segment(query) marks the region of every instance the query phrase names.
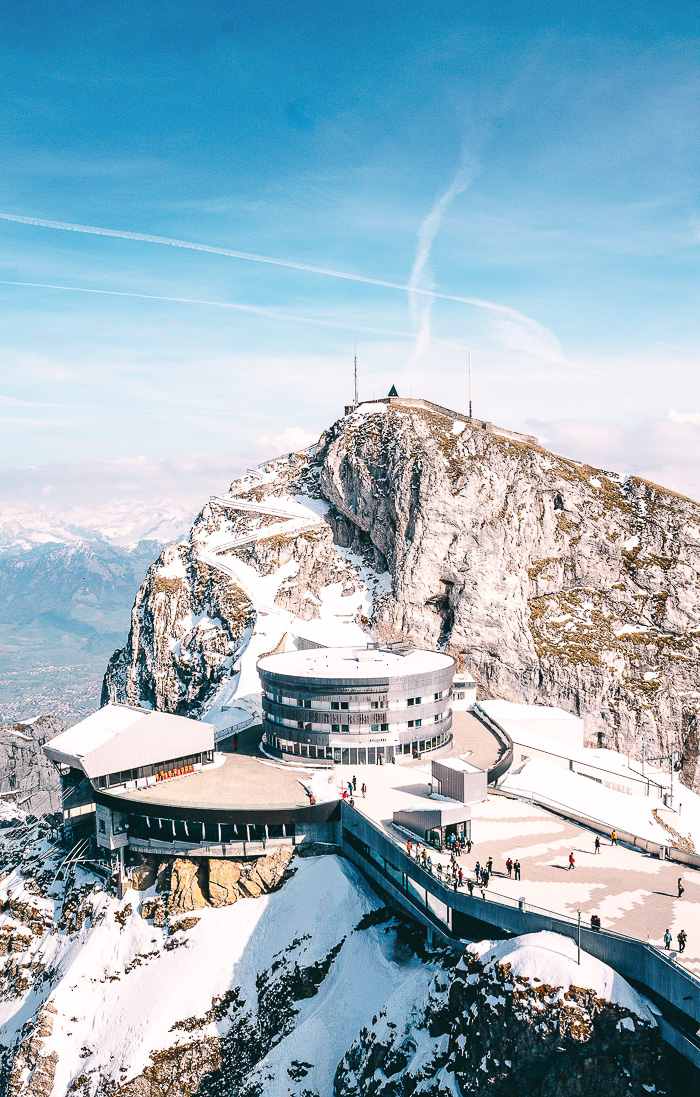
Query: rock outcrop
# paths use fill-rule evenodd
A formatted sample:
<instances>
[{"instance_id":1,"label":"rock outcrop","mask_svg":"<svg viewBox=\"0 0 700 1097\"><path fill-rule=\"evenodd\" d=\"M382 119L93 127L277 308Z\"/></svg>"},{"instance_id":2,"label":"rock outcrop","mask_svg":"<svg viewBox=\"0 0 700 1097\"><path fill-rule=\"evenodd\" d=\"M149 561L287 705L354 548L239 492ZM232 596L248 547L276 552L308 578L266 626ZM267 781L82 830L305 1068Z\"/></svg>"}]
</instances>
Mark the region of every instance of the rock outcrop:
<instances>
[{"instance_id":1,"label":"rock outcrop","mask_svg":"<svg viewBox=\"0 0 700 1097\"><path fill-rule=\"evenodd\" d=\"M330 586L351 598L362 587L366 606L356 610L356 622L377 640L403 639L453 652L476 677L482 696L558 705L583 717L588 741L638 755L644 742L649 756L666 753L675 737L685 783L699 787L700 561L700 505L637 477L626 478L558 456L535 444L485 431L429 408L395 405L359 411L336 422L310 453L269 465L265 484L247 489L246 498L303 497L328 504L324 525L317 532L266 538L233 551L259 577L279 576L275 603L302 620L324 613L323 598ZM267 524L271 519L229 516L209 504L198 517L187 543L168 550L152 568L136 600L128 645L112 659L105 681L104 697L127 700L145 699L170 711L208 711L222 682L230 686L246 657L247 638L260 609L232 579L201 560L202 545Z\"/></svg>"},{"instance_id":2,"label":"rock outcrop","mask_svg":"<svg viewBox=\"0 0 700 1097\"><path fill-rule=\"evenodd\" d=\"M628 1004L612 1003L597 991L565 983L551 986L546 977L549 957L542 948L542 978L516 973L513 962L501 962L468 949L456 967L437 974L424 1000L414 1002L406 997L384 1009L344 1056L335 1077L334 1097L447 1097L492 1094L496 1097L621 1097L644 1092L673 1092L671 1063L661 1044L653 1017L640 999L637 1009L633 990ZM520 943L539 938L558 940L553 934L536 934L501 945L517 954ZM569 976L577 971L573 962Z\"/></svg>"},{"instance_id":3,"label":"rock outcrop","mask_svg":"<svg viewBox=\"0 0 700 1097\"><path fill-rule=\"evenodd\" d=\"M145 890L158 881L158 890L168 892L166 897L143 899L142 915L164 924L166 916L175 916L210 906L216 908L228 906L244 898L254 898L274 890L282 884L288 872L293 850L285 847L267 855L247 860L177 858L167 862L158 862L150 857L130 871L131 886L138 890Z\"/></svg>"},{"instance_id":4,"label":"rock outcrop","mask_svg":"<svg viewBox=\"0 0 700 1097\"><path fill-rule=\"evenodd\" d=\"M68 726L59 717L43 716L27 723L0 723L0 791L3 795L0 809L6 816L49 813L58 809L61 803L60 782L57 771L41 749L44 742L61 733Z\"/></svg>"}]
</instances>

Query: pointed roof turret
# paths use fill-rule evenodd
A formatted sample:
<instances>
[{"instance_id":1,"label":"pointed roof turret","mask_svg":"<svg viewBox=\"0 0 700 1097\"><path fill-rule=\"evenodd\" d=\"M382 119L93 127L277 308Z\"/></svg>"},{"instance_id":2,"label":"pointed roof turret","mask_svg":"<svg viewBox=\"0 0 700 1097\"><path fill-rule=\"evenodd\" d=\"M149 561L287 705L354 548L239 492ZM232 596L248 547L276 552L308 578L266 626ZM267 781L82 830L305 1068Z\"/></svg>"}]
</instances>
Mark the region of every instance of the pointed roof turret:
<instances>
[{"instance_id":1,"label":"pointed roof turret","mask_svg":"<svg viewBox=\"0 0 700 1097\"><path fill-rule=\"evenodd\" d=\"M398 393L395 386L393 384L388 394L389 397L398 397Z\"/></svg>"}]
</instances>

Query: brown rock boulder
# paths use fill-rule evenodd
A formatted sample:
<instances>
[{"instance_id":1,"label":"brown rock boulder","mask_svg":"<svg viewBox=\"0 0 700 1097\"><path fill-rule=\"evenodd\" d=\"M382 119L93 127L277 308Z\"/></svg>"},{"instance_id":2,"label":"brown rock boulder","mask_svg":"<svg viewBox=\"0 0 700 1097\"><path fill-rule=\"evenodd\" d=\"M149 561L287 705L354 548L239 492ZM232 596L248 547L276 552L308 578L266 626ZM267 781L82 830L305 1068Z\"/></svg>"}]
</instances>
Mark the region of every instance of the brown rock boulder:
<instances>
[{"instance_id":1,"label":"brown rock boulder","mask_svg":"<svg viewBox=\"0 0 700 1097\"><path fill-rule=\"evenodd\" d=\"M221 907L235 903L240 896L239 885L241 874L241 866L239 862L220 859L209 859L208 864L208 891L210 904L214 907Z\"/></svg>"},{"instance_id":2,"label":"brown rock boulder","mask_svg":"<svg viewBox=\"0 0 700 1097\"><path fill-rule=\"evenodd\" d=\"M205 896L205 877L204 866L198 864L191 860L179 858L173 862L170 892L168 900L168 913L173 914L186 912L203 908L208 905Z\"/></svg>"},{"instance_id":3,"label":"brown rock boulder","mask_svg":"<svg viewBox=\"0 0 700 1097\"><path fill-rule=\"evenodd\" d=\"M153 861L145 860L141 864L131 869L131 887L138 891L143 891L152 886L156 881L156 865Z\"/></svg>"}]
</instances>

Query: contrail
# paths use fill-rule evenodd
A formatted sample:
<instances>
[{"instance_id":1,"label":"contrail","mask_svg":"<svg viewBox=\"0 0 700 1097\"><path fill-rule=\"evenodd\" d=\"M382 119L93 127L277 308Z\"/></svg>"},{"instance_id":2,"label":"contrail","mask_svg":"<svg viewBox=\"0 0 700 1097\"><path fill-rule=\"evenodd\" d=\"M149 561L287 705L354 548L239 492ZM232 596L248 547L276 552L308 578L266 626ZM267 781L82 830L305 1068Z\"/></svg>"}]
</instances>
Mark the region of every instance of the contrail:
<instances>
[{"instance_id":1,"label":"contrail","mask_svg":"<svg viewBox=\"0 0 700 1097\"><path fill-rule=\"evenodd\" d=\"M473 168L462 167L446 191L437 199L429 213L419 227L417 249L409 281L409 302L414 315L418 310L418 303L415 298L415 294L428 295L420 312L420 326L407 368L411 367L420 361L428 346L431 335L431 319L433 302L436 294L420 285L429 259L432 246L441 225L444 212L455 198L466 189L473 177Z\"/></svg>"},{"instance_id":2,"label":"contrail","mask_svg":"<svg viewBox=\"0 0 700 1097\"><path fill-rule=\"evenodd\" d=\"M186 304L210 306L252 313L279 320L316 325L330 328L351 330L364 333L408 338L412 338L412 333L358 326L347 323L328 321L291 314L281 313L266 309L237 303L154 295L141 294L132 292L49 284L4 280L0 280L0 285L39 288L91 294L116 296Z\"/></svg>"},{"instance_id":3,"label":"contrail","mask_svg":"<svg viewBox=\"0 0 700 1097\"><path fill-rule=\"evenodd\" d=\"M500 317L504 341L516 350L521 350L523 345L528 348L525 353L543 354L546 359L575 368L579 368L567 359L552 332L542 324L509 306L478 298L442 293L435 290L383 280L292 261L208 245L134 232L68 223L4 213L0 213L0 219L27 225L157 244L216 254L248 261L278 266L410 293L432 299L439 299L470 305L488 310ZM329 322L301 320L299 321L334 326ZM252 306L230 306L252 311ZM378 330L365 329L370 333L386 334ZM404 337L407 333L387 333ZM210 302L215 306L222 303ZM62 289L66 287L46 287Z\"/></svg>"},{"instance_id":4,"label":"contrail","mask_svg":"<svg viewBox=\"0 0 700 1097\"><path fill-rule=\"evenodd\" d=\"M154 235L68 223L4 213L0 213L0 219L33 226L158 244L221 255L244 260L272 265L403 291L476 306L505 314L523 320L530 320L515 309L482 299L446 294L411 286L297 262L203 244L162 237Z\"/></svg>"}]
</instances>

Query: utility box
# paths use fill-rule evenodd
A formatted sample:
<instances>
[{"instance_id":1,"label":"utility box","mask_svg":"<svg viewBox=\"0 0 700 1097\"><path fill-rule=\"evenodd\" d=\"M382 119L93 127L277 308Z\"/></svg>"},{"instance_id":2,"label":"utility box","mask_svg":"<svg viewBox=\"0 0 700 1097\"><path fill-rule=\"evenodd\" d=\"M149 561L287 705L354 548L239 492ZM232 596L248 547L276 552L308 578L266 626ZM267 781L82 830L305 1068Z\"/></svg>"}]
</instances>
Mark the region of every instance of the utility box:
<instances>
[{"instance_id":1,"label":"utility box","mask_svg":"<svg viewBox=\"0 0 700 1097\"><path fill-rule=\"evenodd\" d=\"M431 785L433 793L444 796L463 804L469 804L484 801L487 797L488 776L486 772L477 768L460 758L449 759L433 760L431 764Z\"/></svg>"}]
</instances>

